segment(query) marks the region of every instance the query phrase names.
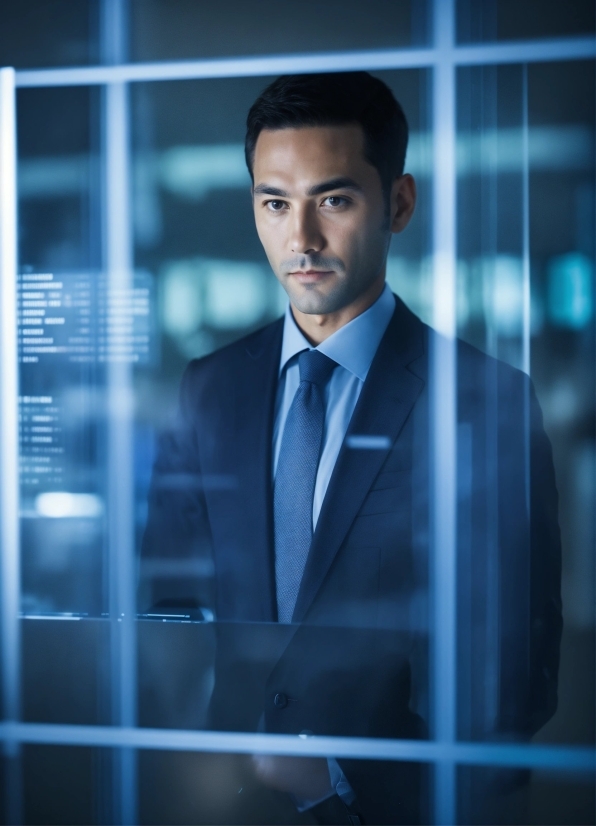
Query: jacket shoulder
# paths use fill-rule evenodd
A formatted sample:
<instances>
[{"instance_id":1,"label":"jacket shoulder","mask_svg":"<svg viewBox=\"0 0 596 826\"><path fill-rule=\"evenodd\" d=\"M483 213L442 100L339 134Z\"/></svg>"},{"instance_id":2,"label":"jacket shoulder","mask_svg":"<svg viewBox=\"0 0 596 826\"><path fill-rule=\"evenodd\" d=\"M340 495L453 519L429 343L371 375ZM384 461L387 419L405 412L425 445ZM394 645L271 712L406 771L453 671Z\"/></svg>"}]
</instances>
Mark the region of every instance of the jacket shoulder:
<instances>
[{"instance_id":1,"label":"jacket shoulder","mask_svg":"<svg viewBox=\"0 0 596 826\"><path fill-rule=\"evenodd\" d=\"M478 383L481 378L492 376L500 383L519 387L532 382L528 375L521 370L502 360L488 354L482 350L461 338L456 338L456 365L458 386L463 390L468 385L472 390L484 385ZM415 313L396 295L396 311L395 316L398 320L401 333L411 338L418 337L422 342L423 356L425 360L432 360L433 347L449 347L449 340L441 333L425 322Z\"/></svg>"},{"instance_id":2,"label":"jacket shoulder","mask_svg":"<svg viewBox=\"0 0 596 826\"><path fill-rule=\"evenodd\" d=\"M185 369L181 383L181 401L187 393L197 394L203 388L208 387L212 389L221 384L233 383L247 363L268 352L273 356L281 340L284 319L282 317L250 334L243 337L205 356L191 360Z\"/></svg>"},{"instance_id":3,"label":"jacket shoulder","mask_svg":"<svg viewBox=\"0 0 596 826\"><path fill-rule=\"evenodd\" d=\"M500 359L490 355L462 339L457 339L457 361L458 381L462 389L476 390L486 386L486 382L494 382L505 395L510 392L521 392L524 388L529 389L533 392L533 385L530 377L522 370Z\"/></svg>"}]
</instances>

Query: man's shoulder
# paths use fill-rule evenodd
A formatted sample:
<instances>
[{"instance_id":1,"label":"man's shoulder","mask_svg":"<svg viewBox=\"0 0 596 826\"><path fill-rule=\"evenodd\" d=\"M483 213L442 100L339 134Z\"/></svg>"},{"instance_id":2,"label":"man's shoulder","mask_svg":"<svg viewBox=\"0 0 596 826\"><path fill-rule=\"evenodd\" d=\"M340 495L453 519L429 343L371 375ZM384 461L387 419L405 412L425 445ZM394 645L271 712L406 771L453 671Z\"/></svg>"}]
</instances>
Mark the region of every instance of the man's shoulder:
<instances>
[{"instance_id":1,"label":"man's shoulder","mask_svg":"<svg viewBox=\"0 0 596 826\"><path fill-rule=\"evenodd\" d=\"M277 348L280 343L283 329L283 317L211 353L199 358L192 359L187 366L183 378L183 385L194 385L206 383L210 384L214 381L233 382L238 373L246 368L247 362L252 363L264 356L275 357Z\"/></svg>"},{"instance_id":2,"label":"man's shoulder","mask_svg":"<svg viewBox=\"0 0 596 826\"><path fill-rule=\"evenodd\" d=\"M530 377L521 369L502 359L486 353L481 349L462 339L457 339L457 363L458 381L462 389L475 390L486 389L486 382L496 385L502 394L515 390L520 391L531 382Z\"/></svg>"},{"instance_id":3,"label":"man's shoulder","mask_svg":"<svg viewBox=\"0 0 596 826\"><path fill-rule=\"evenodd\" d=\"M460 390L477 390L485 386L485 378L494 379L502 386L510 385L520 387L530 380L527 374L520 369L501 359L487 353L479 347L462 338L456 337L455 345L457 380ZM426 372L431 367L427 360L431 361L434 348L449 347L451 340L425 322L396 295L396 312L394 318L398 330L405 327L408 335L422 338L423 359L426 363Z\"/></svg>"}]
</instances>

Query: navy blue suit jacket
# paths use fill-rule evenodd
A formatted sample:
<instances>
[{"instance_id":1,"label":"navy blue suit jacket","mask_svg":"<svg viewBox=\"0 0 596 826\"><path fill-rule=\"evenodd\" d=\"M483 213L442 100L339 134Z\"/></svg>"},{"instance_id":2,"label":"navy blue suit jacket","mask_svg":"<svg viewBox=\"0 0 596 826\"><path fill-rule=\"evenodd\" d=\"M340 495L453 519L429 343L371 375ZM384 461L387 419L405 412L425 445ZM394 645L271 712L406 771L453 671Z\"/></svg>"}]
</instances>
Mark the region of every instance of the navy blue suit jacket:
<instances>
[{"instance_id":1,"label":"navy blue suit jacket","mask_svg":"<svg viewBox=\"0 0 596 826\"><path fill-rule=\"evenodd\" d=\"M434 333L397 299L396 310L371 366L329 484L300 587L291 628L276 625L272 498L272 429L283 325L283 319L205 358L191 362L182 381L178 426L162 437L154 471L142 557L201 557L213 560L213 589L208 593L188 581L188 600L210 601L220 625L216 681L210 716L215 728L374 737L425 737L429 721L429 654L432 644L430 492L432 464L429 354ZM555 480L550 447L530 380L522 373L459 341L457 345L458 525L458 725L461 738L529 737L555 712L559 645L561 630L560 551ZM368 822L410 822L420 818L419 775L414 766L340 760ZM387 437L384 448L349 448L349 435ZM167 586L157 584L154 599L167 597Z\"/></svg>"}]
</instances>

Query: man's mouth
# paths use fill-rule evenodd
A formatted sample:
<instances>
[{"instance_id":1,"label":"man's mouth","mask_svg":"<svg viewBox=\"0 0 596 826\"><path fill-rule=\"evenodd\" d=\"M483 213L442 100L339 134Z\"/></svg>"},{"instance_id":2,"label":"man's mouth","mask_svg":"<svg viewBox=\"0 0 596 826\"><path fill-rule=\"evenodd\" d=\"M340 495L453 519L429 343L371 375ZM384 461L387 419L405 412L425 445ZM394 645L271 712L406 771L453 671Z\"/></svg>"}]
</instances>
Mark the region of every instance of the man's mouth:
<instances>
[{"instance_id":1,"label":"man's mouth","mask_svg":"<svg viewBox=\"0 0 596 826\"><path fill-rule=\"evenodd\" d=\"M301 270L289 272L289 275L294 276L299 283L314 283L323 280L334 272L333 270L315 270L311 269L306 271Z\"/></svg>"}]
</instances>

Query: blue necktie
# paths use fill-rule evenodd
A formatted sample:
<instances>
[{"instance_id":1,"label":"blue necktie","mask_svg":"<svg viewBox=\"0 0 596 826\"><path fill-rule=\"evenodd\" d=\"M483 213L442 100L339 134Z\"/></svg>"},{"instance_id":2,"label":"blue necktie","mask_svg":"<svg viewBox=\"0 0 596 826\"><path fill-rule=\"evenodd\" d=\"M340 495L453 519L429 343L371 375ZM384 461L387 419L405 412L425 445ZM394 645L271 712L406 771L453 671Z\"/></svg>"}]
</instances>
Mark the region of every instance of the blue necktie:
<instances>
[{"instance_id":1,"label":"blue necktie","mask_svg":"<svg viewBox=\"0 0 596 826\"><path fill-rule=\"evenodd\" d=\"M317 350L303 351L299 356L300 383L287 416L279 454L274 487L274 525L276 585L278 616L279 622L291 622L292 617L313 533L313 499L318 465L322 446L325 415L324 390L336 363Z\"/></svg>"}]
</instances>

